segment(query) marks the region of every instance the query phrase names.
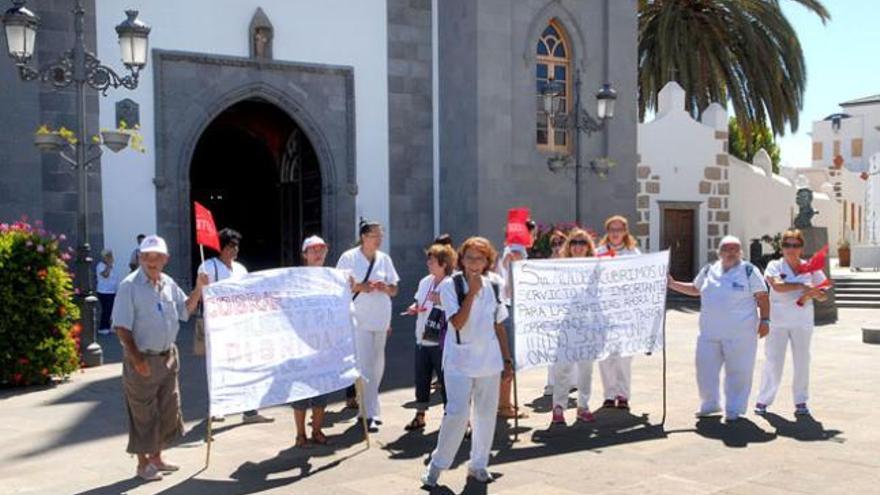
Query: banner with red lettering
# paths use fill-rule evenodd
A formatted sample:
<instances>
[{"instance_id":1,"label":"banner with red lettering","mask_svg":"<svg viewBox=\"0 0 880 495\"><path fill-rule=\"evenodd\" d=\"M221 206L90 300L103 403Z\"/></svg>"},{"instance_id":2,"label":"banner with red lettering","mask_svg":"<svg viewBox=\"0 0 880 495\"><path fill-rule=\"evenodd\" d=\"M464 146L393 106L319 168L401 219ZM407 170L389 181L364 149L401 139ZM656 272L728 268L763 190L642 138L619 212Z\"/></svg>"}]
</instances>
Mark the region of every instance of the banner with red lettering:
<instances>
[{"instance_id":1,"label":"banner with red lettering","mask_svg":"<svg viewBox=\"0 0 880 495\"><path fill-rule=\"evenodd\" d=\"M211 248L219 252L220 250L220 244L218 235L212 213L206 208L198 202L194 202L195 221L196 233L196 243Z\"/></svg>"},{"instance_id":2,"label":"banner with red lettering","mask_svg":"<svg viewBox=\"0 0 880 495\"><path fill-rule=\"evenodd\" d=\"M346 388L359 376L356 368L350 286L346 272L329 268L296 267L260 271L209 285L204 289L206 356L210 410L212 416L224 415L289 403Z\"/></svg>"}]
</instances>

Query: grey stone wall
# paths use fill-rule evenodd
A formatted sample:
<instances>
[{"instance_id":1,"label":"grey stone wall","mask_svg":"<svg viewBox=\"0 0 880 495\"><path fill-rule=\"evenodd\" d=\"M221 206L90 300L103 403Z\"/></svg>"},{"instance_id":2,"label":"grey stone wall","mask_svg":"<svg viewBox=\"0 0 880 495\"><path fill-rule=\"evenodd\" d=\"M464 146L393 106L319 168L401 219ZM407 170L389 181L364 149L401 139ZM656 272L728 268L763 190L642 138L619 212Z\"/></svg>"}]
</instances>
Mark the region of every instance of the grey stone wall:
<instances>
[{"instance_id":1,"label":"grey stone wall","mask_svg":"<svg viewBox=\"0 0 880 495\"><path fill-rule=\"evenodd\" d=\"M20 81L12 60L7 57L8 51L3 38L0 59L0 126L4 130L0 135L0 221L15 220L24 213L33 219L42 219L49 231L66 234L72 239L76 239L77 185L75 172L56 155L40 153L32 144L33 133L42 123L56 129L62 126L76 130L75 87L57 90L46 84ZM72 47L74 41L72 3L46 0L34 0L27 4L42 20L37 34L36 53L31 63L34 67L50 62ZM100 163L95 163L89 177L89 209L90 241L94 249L102 248L103 226L101 211L100 176ZM95 50L95 0L87 0L83 3L87 13L85 21L87 47ZM87 93L87 113L88 133L93 134L98 131L98 94L90 89ZM101 26L100 29L113 29L113 26ZM106 60L112 67L115 60Z\"/></svg>"},{"instance_id":2,"label":"grey stone wall","mask_svg":"<svg viewBox=\"0 0 880 495\"><path fill-rule=\"evenodd\" d=\"M256 99L273 104L290 116L308 138L316 153L322 176L322 232L332 249L327 258L334 261L344 249L354 229L356 183L354 91L354 72L352 67L262 60L175 51L153 50L155 106L157 231L167 240L171 253L182 253L171 258L167 271L182 284L189 284L192 279L190 253L193 219L190 194L190 162L199 137L212 120L230 106L243 100Z\"/></svg>"},{"instance_id":3,"label":"grey stone wall","mask_svg":"<svg viewBox=\"0 0 880 495\"><path fill-rule=\"evenodd\" d=\"M444 0L441 4L440 35L441 163L441 203L443 207L443 225L459 237L481 233L497 243L502 241L507 208L526 205L539 223L574 220L574 182L572 173L551 173L546 164L549 155L536 148L535 47L538 37L551 19L557 19L569 35L574 69L580 66L583 80L582 106L595 116L596 101L594 95L606 78L604 68L603 0ZM608 215L620 213L636 224L636 97L637 57L636 2L632 0L611 0L609 9L611 40L608 79L618 92L617 111L607 130L607 154L604 133L596 133L590 138L582 137L581 153L584 165L594 158L608 156L618 163L605 181L586 171L582 181L582 215L585 225L598 229Z\"/></svg>"},{"instance_id":4,"label":"grey stone wall","mask_svg":"<svg viewBox=\"0 0 880 495\"><path fill-rule=\"evenodd\" d=\"M389 172L391 254L401 278L400 295L396 301L399 306L408 305L420 279L425 273L423 249L433 239L433 152L432 65L433 61L432 40L432 16L430 0L387 0L388 24Z\"/></svg>"}]
</instances>

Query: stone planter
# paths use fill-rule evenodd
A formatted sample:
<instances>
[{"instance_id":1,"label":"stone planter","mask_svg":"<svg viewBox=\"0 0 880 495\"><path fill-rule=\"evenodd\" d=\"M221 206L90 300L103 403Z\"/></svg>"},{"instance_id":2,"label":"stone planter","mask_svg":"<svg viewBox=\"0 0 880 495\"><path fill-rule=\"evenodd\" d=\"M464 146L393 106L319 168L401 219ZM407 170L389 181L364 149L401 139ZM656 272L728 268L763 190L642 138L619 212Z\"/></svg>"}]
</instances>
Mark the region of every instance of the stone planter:
<instances>
[{"instance_id":1,"label":"stone planter","mask_svg":"<svg viewBox=\"0 0 880 495\"><path fill-rule=\"evenodd\" d=\"M105 146L114 152L118 152L127 147L131 136L127 133L116 131L101 131L102 141Z\"/></svg>"},{"instance_id":2,"label":"stone planter","mask_svg":"<svg viewBox=\"0 0 880 495\"><path fill-rule=\"evenodd\" d=\"M34 143L41 151L48 152L58 152L66 142L63 138L56 133L50 133L48 134L36 134L34 137Z\"/></svg>"}]
</instances>

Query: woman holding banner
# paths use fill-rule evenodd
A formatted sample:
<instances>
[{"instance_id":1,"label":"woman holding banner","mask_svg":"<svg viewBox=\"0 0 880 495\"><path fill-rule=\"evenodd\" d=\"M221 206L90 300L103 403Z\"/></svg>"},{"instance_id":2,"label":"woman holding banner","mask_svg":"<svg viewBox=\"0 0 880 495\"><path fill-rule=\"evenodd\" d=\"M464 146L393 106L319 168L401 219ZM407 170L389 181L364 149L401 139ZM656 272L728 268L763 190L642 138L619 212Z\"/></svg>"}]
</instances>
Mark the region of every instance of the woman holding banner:
<instances>
[{"instance_id":1,"label":"woman holding banner","mask_svg":"<svg viewBox=\"0 0 880 495\"><path fill-rule=\"evenodd\" d=\"M440 384L439 388L444 405L446 401L446 393L443 384L441 338L445 336L446 318L440 299L439 289L442 282L451 274L456 264L457 255L451 245L434 244L426 250L427 266L430 273L420 281L414 298L414 302L407 310L407 314L417 316L415 332L416 346L414 355L415 373L415 391L418 411L412 421L404 428L408 431L422 429L426 426L425 415L429 405L432 374L436 374Z\"/></svg>"},{"instance_id":2,"label":"woman holding banner","mask_svg":"<svg viewBox=\"0 0 880 495\"><path fill-rule=\"evenodd\" d=\"M337 268L349 271L352 289L355 318L355 343L359 369L366 382L363 401L368 431L377 432L380 424L379 386L384 373L386 340L390 331L392 305L391 298L397 295L399 278L392 261L388 255L379 250L384 236L381 224L362 220L360 224L358 246L343 253L337 263Z\"/></svg>"},{"instance_id":3,"label":"woman holding banner","mask_svg":"<svg viewBox=\"0 0 880 495\"><path fill-rule=\"evenodd\" d=\"M568 238L565 233L557 229L550 234L549 242L551 250L550 259L558 259L563 257L563 249ZM547 381L545 386L543 395L552 397L555 381L555 366L552 365L547 368ZM569 390L576 385L576 379L573 372L566 378L564 383L560 385Z\"/></svg>"},{"instance_id":4,"label":"woman holding banner","mask_svg":"<svg viewBox=\"0 0 880 495\"><path fill-rule=\"evenodd\" d=\"M702 406L696 414L698 418L708 417L721 412L719 385L719 374L723 365L724 373L725 418L729 422L736 421L745 413L751 388L758 340L769 333L769 317L770 305L766 286L759 270L748 262L742 260L742 250L740 240L733 236L725 236L720 243L718 252L719 260L703 267L692 283L678 282L669 275L669 288L681 293L701 298L701 308L699 320L700 333L697 341L696 360L697 382Z\"/></svg>"},{"instance_id":5,"label":"woman holding banner","mask_svg":"<svg viewBox=\"0 0 880 495\"><path fill-rule=\"evenodd\" d=\"M326 445L328 441L322 430L325 408L330 394L326 394L297 401L292 404L297 433L295 446L303 448L308 447L310 443L321 445ZM324 267L327 251L327 245L321 237L312 236L304 240L302 248L302 256L305 267ZM311 441L307 438L305 422L306 412L310 407L312 411L312 434Z\"/></svg>"},{"instance_id":6,"label":"woman holding banner","mask_svg":"<svg viewBox=\"0 0 880 495\"><path fill-rule=\"evenodd\" d=\"M490 271L498 255L491 243L484 238L472 237L463 243L459 250L459 266L462 271L446 279L440 286L440 298L448 319L448 329L444 343L443 364L447 403L436 446L427 469L421 480L424 486L435 487L442 470L449 469L465 435L469 418L472 419L471 449L468 475L483 483L493 480L487 469L497 418L496 413L499 397L499 386L502 376L506 379L513 375L513 363L502 323L508 316L507 308L500 301L498 293L502 280Z\"/></svg>"},{"instance_id":7,"label":"woman holding banner","mask_svg":"<svg viewBox=\"0 0 880 495\"><path fill-rule=\"evenodd\" d=\"M581 422L594 422L595 418L589 409L588 404L591 393L593 361L582 361L575 363L558 363L553 366L554 374L554 383L563 384L576 366L577 386L578 390L577 405L577 420ZM563 249L563 256L567 258L579 258L595 256L596 251L592 238L588 232L579 228L574 228L569 234L568 240ZM554 386L553 397L552 424L565 424L564 412L568 402L568 388L560 386Z\"/></svg>"},{"instance_id":8,"label":"woman holding banner","mask_svg":"<svg viewBox=\"0 0 880 495\"><path fill-rule=\"evenodd\" d=\"M631 387L632 356L611 355L604 360L599 362L599 368L603 385L605 399L602 407L628 410ZM608 257L637 255L641 254L636 241L629 231L627 218L618 215L607 218L604 224L606 234L599 243L597 250L597 257Z\"/></svg>"},{"instance_id":9,"label":"woman holding banner","mask_svg":"<svg viewBox=\"0 0 880 495\"><path fill-rule=\"evenodd\" d=\"M772 330L765 343L766 359L755 411L759 415L766 414L768 406L773 403L779 388L785 361L786 347L791 344L793 367L793 378L792 389L797 415L810 415L807 405L809 382L810 344L814 327L814 312L813 299L823 301L827 299L823 289L827 279L821 268L813 271L808 268L808 264L801 259L805 238L799 229L785 231L782 237L783 258L770 261L765 272L766 279L771 288L770 299L774 317Z\"/></svg>"}]
</instances>

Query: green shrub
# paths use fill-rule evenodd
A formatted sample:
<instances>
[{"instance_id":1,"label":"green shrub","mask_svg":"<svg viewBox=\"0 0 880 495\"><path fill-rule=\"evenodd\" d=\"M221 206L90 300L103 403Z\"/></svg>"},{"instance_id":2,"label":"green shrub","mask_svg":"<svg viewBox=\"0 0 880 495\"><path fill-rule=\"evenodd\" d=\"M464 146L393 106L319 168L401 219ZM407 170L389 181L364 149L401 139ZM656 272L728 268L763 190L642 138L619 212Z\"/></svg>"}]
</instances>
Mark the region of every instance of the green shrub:
<instances>
[{"instance_id":1,"label":"green shrub","mask_svg":"<svg viewBox=\"0 0 880 495\"><path fill-rule=\"evenodd\" d=\"M80 367L79 336L82 327L77 323L80 311L73 301L72 280L66 263L72 256L60 246L65 236L50 235L37 225L32 227L24 220L11 224L0 224L0 386L18 386L47 383L53 378L65 378Z\"/></svg>"}]
</instances>

